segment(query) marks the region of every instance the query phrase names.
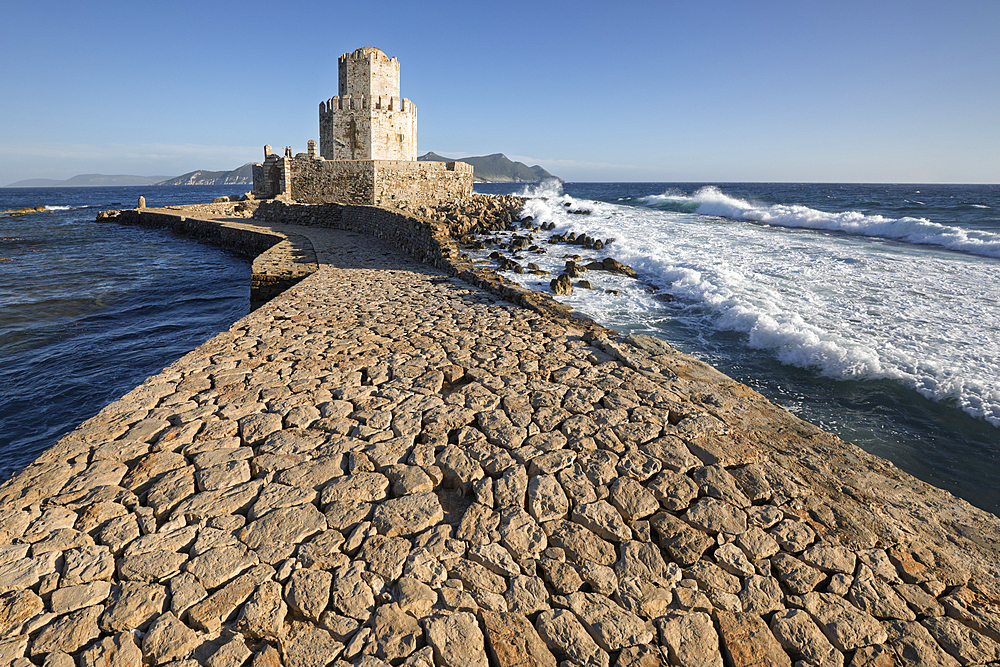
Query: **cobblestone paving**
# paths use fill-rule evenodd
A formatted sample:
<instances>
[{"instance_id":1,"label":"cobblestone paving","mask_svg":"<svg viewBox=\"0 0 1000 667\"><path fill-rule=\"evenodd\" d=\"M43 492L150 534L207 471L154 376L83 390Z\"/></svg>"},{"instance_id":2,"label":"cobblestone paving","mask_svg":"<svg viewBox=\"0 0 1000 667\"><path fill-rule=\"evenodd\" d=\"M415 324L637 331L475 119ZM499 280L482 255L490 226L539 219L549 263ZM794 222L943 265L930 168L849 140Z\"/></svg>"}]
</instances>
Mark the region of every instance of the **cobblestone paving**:
<instances>
[{"instance_id":1,"label":"cobblestone paving","mask_svg":"<svg viewBox=\"0 0 1000 667\"><path fill-rule=\"evenodd\" d=\"M992 581L970 582L970 570L948 550L885 540L851 521L824 496L759 446L739 437L721 417L732 405L709 412L689 381L667 372L643 373L563 326L505 302L355 233L312 230L319 272L170 366L90 420L0 490L0 665L237 666L525 665L840 666L1000 664L1000 609Z\"/></svg>"}]
</instances>

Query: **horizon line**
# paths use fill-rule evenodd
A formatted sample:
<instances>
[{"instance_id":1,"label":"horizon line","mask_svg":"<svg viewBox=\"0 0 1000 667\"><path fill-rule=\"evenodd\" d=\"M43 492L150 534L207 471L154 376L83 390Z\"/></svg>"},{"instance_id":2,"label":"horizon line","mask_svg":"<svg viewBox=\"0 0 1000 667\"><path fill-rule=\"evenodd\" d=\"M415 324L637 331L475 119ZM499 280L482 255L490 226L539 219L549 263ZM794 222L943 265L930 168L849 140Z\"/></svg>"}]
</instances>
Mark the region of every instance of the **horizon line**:
<instances>
[{"instance_id":1,"label":"horizon line","mask_svg":"<svg viewBox=\"0 0 1000 667\"><path fill-rule=\"evenodd\" d=\"M502 184L523 185L543 183L553 179L565 184L606 184L619 183L642 184L711 184L728 185L751 184L806 185L966 185L1000 186L1000 183L984 182L940 181L861 181L839 180L835 181L815 180L794 181L790 180L723 180L703 179L662 181L644 180L587 180L573 181L557 178L538 181L476 181L477 184ZM64 182L82 176L143 178L155 178L151 176L142 176L127 174L107 174L91 173L89 174L78 174L63 180L44 178L33 179L29 178L6 185L0 186L0 189L41 189L50 188L151 187L234 187L247 184L232 184L228 186L200 185L162 185L156 183L133 185L100 184L20 186L15 183L33 180L46 180ZM180 176L168 176L162 180L171 180ZM200 169L195 171L217 171ZM182 176L192 172L185 172Z\"/></svg>"}]
</instances>

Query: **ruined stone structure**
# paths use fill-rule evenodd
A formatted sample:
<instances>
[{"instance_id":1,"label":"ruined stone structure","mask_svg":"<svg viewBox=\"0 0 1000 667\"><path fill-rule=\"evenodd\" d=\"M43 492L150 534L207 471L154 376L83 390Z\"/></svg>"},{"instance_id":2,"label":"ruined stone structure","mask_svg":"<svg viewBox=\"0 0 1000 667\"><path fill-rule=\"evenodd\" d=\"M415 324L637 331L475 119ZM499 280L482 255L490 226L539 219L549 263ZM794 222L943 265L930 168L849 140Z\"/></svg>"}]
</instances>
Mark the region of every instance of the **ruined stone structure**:
<instances>
[{"instance_id":1,"label":"ruined stone structure","mask_svg":"<svg viewBox=\"0 0 1000 667\"><path fill-rule=\"evenodd\" d=\"M310 141L307 152L292 156L287 148L284 158L275 154L265 145L265 163L254 166L254 195L259 198L275 198L306 203L328 203L332 202L389 206L402 203L425 204L462 199L471 194L473 167L461 162L436 163L416 161L416 108L411 101L400 96L398 60L373 47L365 47L339 57L339 94L319 104L320 154L316 152L316 141Z\"/></svg>"}]
</instances>

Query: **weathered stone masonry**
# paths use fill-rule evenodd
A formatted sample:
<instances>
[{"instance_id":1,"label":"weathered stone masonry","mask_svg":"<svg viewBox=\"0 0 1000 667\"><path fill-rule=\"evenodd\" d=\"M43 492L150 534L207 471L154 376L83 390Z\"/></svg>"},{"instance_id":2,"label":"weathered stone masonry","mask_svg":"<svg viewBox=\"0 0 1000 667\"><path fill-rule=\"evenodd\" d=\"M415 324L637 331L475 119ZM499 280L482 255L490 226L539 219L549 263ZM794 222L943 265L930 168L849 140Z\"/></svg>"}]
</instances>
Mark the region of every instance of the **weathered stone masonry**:
<instances>
[{"instance_id":1,"label":"weathered stone masonry","mask_svg":"<svg viewBox=\"0 0 1000 667\"><path fill-rule=\"evenodd\" d=\"M471 195L473 167L461 162L437 163L416 161L416 106L399 95L399 63L372 46L342 55L339 62L339 95L319 104L320 155L311 140L306 153L278 155L265 145L265 162L254 166L254 195L259 199L277 198L307 203L339 202L382 206L402 203L423 204L460 200Z\"/></svg>"},{"instance_id":2,"label":"weathered stone masonry","mask_svg":"<svg viewBox=\"0 0 1000 667\"><path fill-rule=\"evenodd\" d=\"M271 234L257 227L235 223L210 222L196 217L138 209L100 212L97 219L121 224L170 229L177 234L222 247L252 260L250 291L251 308L255 309L299 282L316 271L317 265L315 254L307 238L300 236ZM205 206L195 213L205 213Z\"/></svg>"},{"instance_id":3,"label":"weathered stone masonry","mask_svg":"<svg viewBox=\"0 0 1000 667\"><path fill-rule=\"evenodd\" d=\"M272 156L262 165L255 165L255 183L254 196L260 199L277 198L312 204L336 202L388 206L404 202L418 204L431 204L441 201L455 201L471 195L472 166L461 162L438 163L385 160L331 161L301 153L292 158Z\"/></svg>"},{"instance_id":4,"label":"weathered stone masonry","mask_svg":"<svg viewBox=\"0 0 1000 667\"><path fill-rule=\"evenodd\" d=\"M396 58L390 59L377 48L366 47L341 56L339 60L339 95L320 103L320 149L323 156L336 160L370 160L383 159L416 161L416 108L411 101L400 96L399 63Z\"/></svg>"}]
</instances>

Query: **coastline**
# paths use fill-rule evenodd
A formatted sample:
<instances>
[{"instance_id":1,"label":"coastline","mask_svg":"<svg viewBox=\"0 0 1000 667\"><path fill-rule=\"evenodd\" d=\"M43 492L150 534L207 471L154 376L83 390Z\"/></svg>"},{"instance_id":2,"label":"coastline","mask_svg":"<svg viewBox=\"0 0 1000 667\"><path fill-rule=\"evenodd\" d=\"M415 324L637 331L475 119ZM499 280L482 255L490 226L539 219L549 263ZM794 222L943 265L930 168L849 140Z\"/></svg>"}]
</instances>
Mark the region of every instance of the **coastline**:
<instances>
[{"instance_id":1,"label":"coastline","mask_svg":"<svg viewBox=\"0 0 1000 667\"><path fill-rule=\"evenodd\" d=\"M225 205L118 213L119 222L164 225L255 255L253 274L263 306L93 417L0 488L3 571L26 590L3 656L122 651L124 626L112 619L129 589L177 593L194 579L206 596L189 607L153 604L133 627L147 633L141 648L158 665L176 658L147 639L171 631L196 655L224 649L286 664L327 664L307 653L316 641L357 663L368 649L379 660L402 645L441 664L484 664L488 644L496 664L504 664L496 647L512 633L535 638L516 650L564 658L593 644L610 659L639 659L659 644L682 665L672 634L685 627L701 636L702 664L721 664L723 651L735 665L737 638L784 665L807 653L790 645L786 626L814 628L809 650L832 649L857 665L887 646L947 650L947 632L1000 641L996 590L1000 568L1000 520L796 418L741 384L647 336L621 337L539 293L530 292L462 260L449 224L373 207L267 205L261 217L311 223L295 225L232 218ZM435 347L435 314L455 309L454 326L480 355ZM300 532L276 533L284 551L251 527L278 511ZM379 359L416 351L439 360L439 366L382 368ZM480 647L463 658L449 656L441 638L461 629ZM341 581L373 598L363 612L334 601ZM263 631L249 611L284 606L290 620ZM387 547L405 548L429 566L386 565ZM104 565L93 579L71 576L71 554ZM113 548L107 527L133 523L135 536ZM332 353L327 367L299 375L295 364ZM363 322L330 295L361 309L380 302ZM556 630L579 626L587 631L560 645ZM514 350L527 350L537 357L526 369ZM606 619L632 633L610 637ZM257 509L272 484L276 499ZM392 313L414 327L392 326ZM367 328L368 339L344 335ZM351 568L363 560L368 578Z\"/></svg>"}]
</instances>

